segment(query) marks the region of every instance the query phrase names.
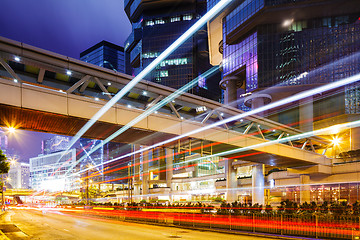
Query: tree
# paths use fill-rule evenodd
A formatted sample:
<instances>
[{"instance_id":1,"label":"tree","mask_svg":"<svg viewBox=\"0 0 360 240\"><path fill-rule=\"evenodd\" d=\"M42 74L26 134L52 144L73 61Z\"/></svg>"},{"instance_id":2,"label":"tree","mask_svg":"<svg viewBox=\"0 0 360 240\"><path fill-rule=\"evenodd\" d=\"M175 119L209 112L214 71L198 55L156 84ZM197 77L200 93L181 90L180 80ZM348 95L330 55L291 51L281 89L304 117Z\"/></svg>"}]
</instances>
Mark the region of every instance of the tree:
<instances>
[{"instance_id":1,"label":"tree","mask_svg":"<svg viewBox=\"0 0 360 240\"><path fill-rule=\"evenodd\" d=\"M10 164L11 163L7 162L7 158L5 154L4 155L1 149L0 150L0 174L2 175L8 173L10 168ZM4 181L2 176L1 186L2 188L2 210L4 207Z\"/></svg>"}]
</instances>

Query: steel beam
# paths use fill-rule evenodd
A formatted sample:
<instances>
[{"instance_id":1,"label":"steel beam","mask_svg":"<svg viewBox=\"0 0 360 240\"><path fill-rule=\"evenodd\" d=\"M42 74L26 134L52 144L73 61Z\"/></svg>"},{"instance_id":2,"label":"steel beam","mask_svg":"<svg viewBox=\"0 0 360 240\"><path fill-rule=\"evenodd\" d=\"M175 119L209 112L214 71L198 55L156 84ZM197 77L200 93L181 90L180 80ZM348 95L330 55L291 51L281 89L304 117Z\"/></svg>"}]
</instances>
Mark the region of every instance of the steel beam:
<instances>
[{"instance_id":1,"label":"steel beam","mask_svg":"<svg viewBox=\"0 0 360 240\"><path fill-rule=\"evenodd\" d=\"M0 57L0 63L13 78L13 79L19 81L17 82L22 82L22 80L20 78L14 71L7 63L4 59Z\"/></svg>"},{"instance_id":2,"label":"steel beam","mask_svg":"<svg viewBox=\"0 0 360 240\"><path fill-rule=\"evenodd\" d=\"M66 91L69 95L71 93L81 85L89 80L91 76L89 75L85 75L84 77L77 82Z\"/></svg>"},{"instance_id":3,"label":"steel beam","mask_svg":"<svg viewBox=\"0 0 360 240\"><path fill-rule=\"evenodd\" d=\"M40 69L38 75L37 81L38 83L42 83L44 78L45 73L45 69L41 68Z\"/></svg>"},{"instance_id":4,"label":"steel beam","mask_svg":"<svg viewBox=\"0 0 360 240\"><path fill-rule=\"evenodd\" d=\"M94 77L94 79L97 84L103 92L105 92L109 99L113 98L112 97L111 95L101 82L99 79L100 78Z\"/></svg>"}]
</instances>

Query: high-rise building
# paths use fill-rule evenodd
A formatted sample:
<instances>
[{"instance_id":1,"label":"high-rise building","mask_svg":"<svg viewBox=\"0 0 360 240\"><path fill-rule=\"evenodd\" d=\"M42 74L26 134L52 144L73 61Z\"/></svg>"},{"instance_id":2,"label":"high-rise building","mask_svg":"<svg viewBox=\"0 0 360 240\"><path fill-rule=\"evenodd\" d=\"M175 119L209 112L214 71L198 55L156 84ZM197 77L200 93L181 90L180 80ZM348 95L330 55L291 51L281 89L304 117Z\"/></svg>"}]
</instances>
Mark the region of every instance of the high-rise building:
<instances>
[{"instance_id":1,"label":"high-rise building","mask_svg":"<svg viewBox=\"0 0 360 240\"><path fill-rule=\"evenodd\" d=\"M125 65L124 48L115 44L105 41L101 41L88 49L80 53L80 58L81 60L92 64L110 69L119 72L125 73Z\"/></svg>"},{"instance_id":2,"label":"high-rise building","mask_svg":"<svg viewBox=\"0 0 360 240\"><path fill-rule=\"evenodd\" d=\"M58 191L71 190L76 183L77 177L71 173L75 172L76 168L72 168L76 162L76 149L71 149L66 153L63 151L49 154L45 155L39 155L38 157L30 158L30 185L32 189L39 190Z\"/></svg>"},{"instance_id":3,"label":"high-rise building","mask_svg":"<svg viewBox=\"0 0 360 240\"><path fill-rule=\"evenodd\" d=\"M360 6L357 0L340 1L336 0L243 0L233 2L230 7L209 22L210 50L212 64L222 64L223 76L220 86L224 91L224 103L248 111L308 90L358 74L360 70ZM269 110L258 114L270 119L299 129L304 132L308 132L341 123L358 120L360 111L360 83L355 83L350 85L321 93L295 102L290 102L284 107ZM316 178L320 173L316 171L306 174L293 174L288 170L283 168L284 174L273 174L267 178L270 183L264 183L264 164L253 165L251 170L252 186L250 193L241 192L236 194L247 194L252 197L252 202L264 204L264 195L263 186L267 184L271 187L279 185L317 184L325 179ZM344 155L360 148L360 127L348 130L334 131L322 137L329 139L336 139L342 137L341 149ZM295 190L295 201L303 202L312 200L324 202L325 196L313 196L309 187L296 187L290 186L285 192ZM237 180L232 177L235 168L228 167L225 172L227 189ZM327 178L331 184L342 182L344 178L332 172ZM208 0L208 9L212 8L220 0ZM233 201L237 196L230 193L226 199ZM345 165L349 172L353 171L351 163ZM228 166L232 166L232 160L227 160ZM332 150L337 157L342 155ZM353 182L360 182L357 177ZM303 142L303 149L307 144Z\"/></svg>"},{"instance_id":4,"label":"high-rise building","mask_svg":"<svg viewBox=\"0 0 360 240\"><path fill-rule=\"evenodd\" d=\"M48 154L55 153L57 152L66 150L68 148L70 140L70 137L57 135L49 139L45 140L42 141L42 154Z\"/></svg>"},{"instance_id":5,"label":"high-rise building","mask_svg":"<svg viewBox=\"0 0 360 240\"><path fill-rule=\"evenodd\" d=\"M2 153L6 153L6 151L8 147L8 138L5 132L0 128L0 149L4 152Z\"/></svg>"},{"instance_id":6,"label":"high-rise building","mask_svg":"<svg viewBox=\"0 0 360 240\"><path fill-rule=\"evenodd\" d=\"M10 186L11 184L12 188L19 189L27 189L31 186L29 185L30 173L30 165L27 163L15 162L10 165L10 169L8 173L9 181L8 179Z\"/></svg>"},{"instance_id":7,"label":"high-rise building","mask_svg":"<svg viewBox=\"0 0 360 240\"><path fill-rule=\"evenodd\" d=\"M146 67L192 25L206 12L206 1L202 0L191 0L181 1L177 0L167 1L153 1L125 0L124 3L126 13L132 25L132 32L125 42L126 64L126 70L128 74L135 76ZM206 27L204 27L190 38L165 60L160 63L145 79L154 82L174 88L180 88L195 78L199 76L198 84L190 89L189 92L219 101L220 91L218 84L220 77L220 73L214 76L205 78L201 75L212 66L209 63L208 47Z\"/></svg>"},{"instance_id":8,"label":"high-rise building","mask_svg":"<svg viewBox=\"0 0 360 240\"><path fill-rule=\"evenodd\" d=\"M360 49L360 37L358 33L360 28L360 9L357 1L350 0L341 4L336 0L320 1L298 0L248 0L237 2L216 19L210 23L209 32L214 36L212 29L222 29L218 34L218 41L212 41L211 49L212 59L217 59L223 63L223 79L220 85L225 91L226 100L225 102L246 110L258 102L254 94L266 88L273 87L267 91L268 97L262 97L265 102L275 101L299 91L312 88L317 85L336 81L359 72L359 58L355 55ZM360 91L358 85L347 86L342 96L338 96L331 109L322 107L314 101L314 107L325 111L313 111L318 112L315 116L339 111L343 114L352 114L360 112ZM208 8L212 7L219 0L208 0ZM221 53L217 52L219 44L222 44ZM280 116L279 121L285 120ZM285 92L282 87L287 87ZM289 121L297 120L293 118Z\"/></svg>"}]
</instances>

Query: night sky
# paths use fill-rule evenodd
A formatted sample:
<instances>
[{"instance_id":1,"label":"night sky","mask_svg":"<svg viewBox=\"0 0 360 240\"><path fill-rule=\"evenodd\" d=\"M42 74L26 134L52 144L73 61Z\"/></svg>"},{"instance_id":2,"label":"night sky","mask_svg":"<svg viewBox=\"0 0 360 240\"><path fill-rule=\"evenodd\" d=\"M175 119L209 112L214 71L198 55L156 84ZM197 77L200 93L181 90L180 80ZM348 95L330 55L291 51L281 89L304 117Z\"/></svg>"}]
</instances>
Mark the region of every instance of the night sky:
<instances>
[{"instance_id":1,"label":"night sky","mask_svg":"<svg viewBox=\"0 0 360 240\"><path fill-rule=\"evenodd\" d=\"M8 38L31 45L75 58L79 58L80 53L95 44L103 40L122 46L131 31L131 26L127 18L123 9L123 0L1 0L0 7L1 12L0 17L0 36ZM12 136L9 137L9 148L19 153L22 161L27 162L30 157L37 156L41 151L41 140L52 136L49 134L18 130L18 137Z\"/></svg>"},{"instance_id":2,"label":"night sky","mask_svg":"<svg viewBox=\"0 0 360 240\"><path fill-rule=\"evenodd\" d=\"M123 9L123 0L1 0L0 9L1 9L0 20L0 36L12 39L78 59L80 53L88 48L101 41L106 40L115 44L122 46L131 31L131 26Z\"/></svg>"}]
</instances>

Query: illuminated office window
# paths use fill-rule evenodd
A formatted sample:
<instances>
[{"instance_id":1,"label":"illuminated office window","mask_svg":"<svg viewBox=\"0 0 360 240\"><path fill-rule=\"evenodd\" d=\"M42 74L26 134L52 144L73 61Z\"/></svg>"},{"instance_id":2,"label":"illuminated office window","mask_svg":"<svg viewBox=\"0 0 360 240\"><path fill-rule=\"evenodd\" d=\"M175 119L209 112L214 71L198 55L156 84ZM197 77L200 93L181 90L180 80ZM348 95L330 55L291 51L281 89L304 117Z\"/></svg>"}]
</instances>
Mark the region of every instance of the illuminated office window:
<instances>
[{"instance_id":1,"label":"illuminated office window","mask_svg":"<svg viewBox=\"0 0 360 240\"><path fill-rule=\"evenodd\" d=\"M165 21L162 19L156 19L155 22L155 24L165 24Z\"/></svg>"},{"instance_id":2,"label":"illuminated office window","mask_svg":"<svg viewBox=\"0 0 360 240\"><path fill-rule=\"evenodd\" d=\"M147 53L143 53L143 59L154 58L158 57L159 53L157 52L149 52Z\"/></svg>"},{"instance_id":3,"label":"illuminated office window","mask_svg":"<svg viewBox=\"0 0 360 240\"><path fill-rule=\"evenodd\" d=\"M188 64L188 59L186 58L178 58L176 59L168 59L161 62L160 65L162 67L164 67L168 65L170 66L173 65L184 65Z\"/></svg>"},{"instance_id":4,"label":"illuminated office window","mask_svg":"<svg viewBox=\"0 0 360 240\"><path fill-rule=\"evenodd\" d=\"M168 71L166 70L164 71L160 71L160 77L168 77L169 75L168 76Z\"/></svg>"},{"instance_id":5,"label":"illuminated office window","mask_svg":"<svg viewBox=\"0 0 360 240\"><path fill-rule=\"evenodd\" d=\"M170 21L172 22L176 22L181 20L180 17L181 16L174 16L176 17L171 17Z\"/></svg>"},{"instance_id":6,"label":"illuminated office window","mask_svg":"<svg viewBox=\"0 0 360 240\"><path fill-rule=\"evenodd\" d=\"M145 26L153 26L154 25L154 21L153 20L149 20L145 22Z\"/></svg>"},{"instance_id":7,"label":"illuminated office window","mask_svg":"<svg viewBox=\"0 0 360 240\"><path fill-rule=\"evenodd\" d=\"M183 20L192 20L193 18L193 16L191 14L187 14L183 16Z\"/></svg>"}]
</instances>

